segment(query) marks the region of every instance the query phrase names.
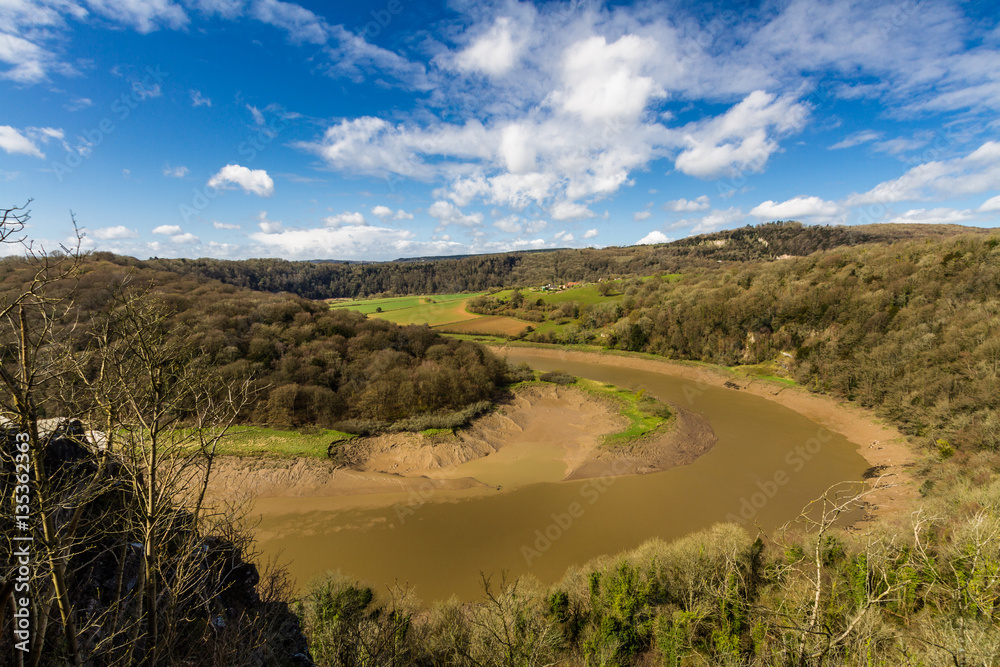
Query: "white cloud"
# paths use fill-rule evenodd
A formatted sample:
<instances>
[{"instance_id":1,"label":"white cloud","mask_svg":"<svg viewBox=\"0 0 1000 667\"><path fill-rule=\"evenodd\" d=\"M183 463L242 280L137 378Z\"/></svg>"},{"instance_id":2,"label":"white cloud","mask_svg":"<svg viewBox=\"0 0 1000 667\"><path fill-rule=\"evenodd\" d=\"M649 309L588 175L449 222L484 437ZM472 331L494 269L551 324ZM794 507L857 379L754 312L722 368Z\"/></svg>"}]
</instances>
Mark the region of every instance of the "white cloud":
<instances>
[{"instance_id":1,"label":"white cloud","mask_svg":"<svg viewBox=\"0 0 1000 667\"><path fill-rule=\"evenodd\" d=\"M175 225L162 225L155 227L151 232L155 234L166 235L179 235L183 233L182 227Z\"/></svg>"},{"instance_id":2,"label":"white cloud","mask_svg":"<svg viewBox=\"0 0 1000 667\"><path fill-rule=\"evenodd\" d=\"M574 235L568 231L562 230L563 231L556 232L553 237L556 242L562 243L566 243L574 241Z\"/></svg>"},{"instance_id":3,"label":"white cloud","mask_svg":"<svg viewBox=\"0 0 1000 667\"><path fill-rule=\"evenodd\" d=\"M637 222L642 221L648 219L652 216L652 212L647 210L636 212L633 216L633 220Z\"/></svg>"},{"instance_id":4,"label":"white cloud","mask_svg":"<svg viewBox=\"0 0 1000 667\"><path fill-rule=\"evenodd\" d=\"M172 243L185 245L192 244L196 244L200 242L198 237L191 233L183 233L172 236L170 239Z\"/></svg>"},{"instance_id":5,"label":"white cloud","mask_svg":"<svg viewBox=\"0 0 1000 667\"><path fill-rule=\"evenodd\" d=\"M182 178L189 173L189 169L185 166L180 166L172 168L169 163L164 167L163 174L165 176L176 178Z\"/></svg>"},{"instance_id":6,"label":"white cloud","mask_svg":"<svg viewBox=\"0 0 1000 667\"><path fill-rule=\"evenodd\" d=\"M228 164L208 181L207 186L217 188L226 188L228 184L235 184L246 192L255 194L262 197L270 197L274 191L274 182L264 169L253 170L237 164Z\"/></svg>"},{"instance_id":7,"label":"white cloud","mask_svg":"<svg viewBox=\"0 0 1000 667\"><path fill-rule=\"evenodd\" d=\"M672 241L664 233L658 230L653 230L641 239L636 242L637 245L654 244L666 243Z\"/></svg>"},{"instance_id":8,"label":"white cloud","mask_svg":"<svg viewBox=\"0 0 1000 667\"><path fill-rule=\"evenodd\" d=\"M131 27L141 33L149 33L157 30L162 27L177 29L187 25L189 19L181 6L169 0L145 0L141 1L127 0L89 0L87 4L91 11L117 23Z\"/></svg>"},{"instance_id":9,"label":"white cloud","mask_svg":"<svg viewBox=\"0 0 1000 667\"><path fill-rule=\"evenodd\" d=\"M344 212L339 214L323 218L324 223L327 227L336 228L343 226L362 226L367 224L363 214L359 212Z\"/></svg>"},{"instance_id":10,"label":"white cloud","mask_svg":"<svg viewBox=\"0 0 1000 667\"><path fill-rule=\"evenodd\" d=\"M750 211L750 215L760 219L775 220L798 220L804 217L820 216L825 217L836 215L841 209L836 202L826 201L816 196L804 197L800 196L778 203L771 200L764 201Z\"/></svg>"},{"instance_id":11,"label":"white cloud","mask_svg":"<svg viewBox=\"0 0 1000 667\"><path fill-rule=\"evenodd\" d=\"M324 21L311 11L297 4L275 0L253 0L250 9L250 15L255 19L287 31L292 41L322 44L326 42L327 34L327 29Z\"/></svg>"},{"instance_id":12,"label":"white cloud","mask_svg":"<svg viewBox=\"0 0 1000 667\"><path fill-rule=\"evenodd\" d=\"M44 159L45 155L34 142L14 128L10 126L0 126L0 148L10 154L21 154Z\"/></svg>"},{"instance_id":13,"label":"white cloud","mask_svg":"<svg viewBox=\"0 0 1000 667\"><path fill-rule=\"evenodd\" d=\"M75 112L89 107L93 105L93 101L91 99L83 97L72 98L65 106L68 111Z\"/></svg>"},{"instance_id":14,"label":"white cloud","mask_svg":"<svg viewBox=\"0 0 1000 667\"><path fill-rule=\"evenodd\" d=\"M382 205L377 205L372 208L372 214L384 221L389 220L402 220L413 219L413 215L400 208L395 212L389 207Z\"/></svg>"},{"instance_id":15,"label":"white cloud","mask_svg":"<svg viewBox=\"0 0 1000 667\"><path fill-rule=\"evenodd\" d=\"M283 223L280 221L274 221L267 219L267 211L261 210L257 216L259 229L264 233L269 234L274 234L284 232Z\"/></svg>"},{"instance_id":16,"label":"white cloud","mask_svg":"<svg viewBox=\"0 0 1000 667\"><path fill-rule=\"evenodd\" d=\"M99 228L88 233L88 235L101 240L122 239L135 239L140 237L137 230L128 228L123 225Z\"/></svg>"},{"instance_id":17,"label":"white cloud","mask_svg":"<svg viewBox=\"0 0 1000 667\"><path fill-rule=\"evenodd\" d=\"M422 244L411 242L415 235L413 231L370 226L358 226L347 225L336 228L329 227L297 230L286 230L274 233L262 232L250 234L251 238L262 245L269 254L302 259L370 258L374 257L391 258L413 253L413 249L429 249L434 254L445 252L457 245L446 242L435 244Z\"/></svg>"},{"instance_id":18,"label":"white cloud","mask_svg":"<svg viewBox=\"0 0 1000 667\"><path fill-rule=\"evenodd\" d=\"M213 228L220 230L237 230L241 229L241 225L237 224L218 222L220 221L213 221Z\"/></svg>"},{"instance_id":19,"label":"white cloud","mask_svg":"<svg viewBox=\"0 0 1000 667\"><path fill-rule=\"evenodd\" d=\"M565 201L556 203L550 207L549 212L552 218L559 221L578 220L594 217L595 215L586 205Z\"/></svg>"},{"instance_id":20,"label":"white cloud","mask_svg":"<svg viewBox=\"0 0 1000 667\"><path fill-rule=\"evenodd\" d=\"M510 17L498 17L490 29L455 56L455 64L460 70L481 72L494 76L502 75L513 67L517 61L524 43L523 39L517 39L512 35L515 31L522 35L523 31L513 25Z\"/></svg>"},{"instance_id":21,"label":"white cloud","mask_svg":"<svg viewBox=\"0 0 1000 667\"><path fill-rule=\"evenodd\" d=\"M865 130L857 132L828 147L831 150L836 150L843 149L878 140L883 136L882 132L871 130Z\"/></svg>"},{"instance_id":22,"label":"white cloud","mask_svg":"<svg viewBox=\"0 0 1000 667\"><path fill-rule=\"evenodd\" d=\"M494 222L493 225L498 229L506 233L520 233L523 228L522 224L523 220L517 216L508 216Z\"/></svg>"},{"instance_id":23,"label":"white cloud","mask_svg":"<svg viewBox=\"0 0 1000 667\"><path fill-rule=\"evenodd\" d=\"M981 212L991 212L1000 211L1000 194L987 200L977 209Z\"/></svg>"},{"instance_id":24,"label":"white cloud","mask_svg":"<svg viewBox=\"0 0 1000 667\"><path fill-rule=\"evenodd\" d=\"M190 88L189 93L192 103L192 107L204 106L211 107L213 103L211 99L202 95L200 91Z\"/></svg>"},{"instance_id":25,"label":"white cloud","mask_svg":"<svg viewBox=\"0 0 1000 667\"><path fill-rule=\"evenodd\" d=\"M438 220L440 227L451 225L457 225L470 227L474 227L482 224L483 218L482 213L465 214L451 202L439 200L433 203L428 209L428 214Z\"/></svg>"},{"instance_id":26,"label":"white cloud","mask_svg":"<svg viewBox=\"0 0 1000 667\"><path fill-rule=\"evenodd\" d=\"M790 95L778 97L773 94L758 90L751 93L742 101L721 116L687 125L684 140L685 147L675 160L675 166L683 173L702 178L709 178L742 171L757 172L763 170L769 158L780 147L774 137L801 130L805 124L809 109Z\"/></svg>"},{"instance_id":27,"label":"white cloud","mask_svg":"<svg viewBox=\"0 0 1000 667\"><path fill-rule=\"evenodd\" d=\"M707 210L710 206L710 198L706 195L702 195L693 200L689 200L682 198L676 200L668 201L664 206L665 210L680 212L690 212L703 210Z\"/></svg>"},{"instance_id":28,"label":"white cloud","mask_svg":"<svg viewBox=\"0 0 1000 667\"><path fill-rule=\"evenodd\" d=\"M746 216L739 207L731 207L727 209L714 209L699 218L681 220L671 225L671 229L680 228L690 225L689 234L694 235L714 232L724 228L731 227L736 223L743 221Z\"/></svg>"},{"instance_id":29,"label":"white cloud","mask_svg":"<svg viewBox=\"0 0 1000 667\"><path fill-rule=\"evenodd\" d=\"M1000 189L1000 142L988 141L966 156L944 161L933 161L914 166L899 178L880 183L866 193L850 195L847 199L847 205L855 206L927 199L933 196L948 198Z\"/></svg>"},{"instance_id":30,"label":"white cloud","mask_svg":"<svg viewBox=\"0 0 1000 667\"><path fill-rule=\"evenodd\" d=\"M586 231L583 235L583 239L591 239L597 237L599 233L598 229L593 228Z\"/></svg>"},{"instance_id":31,"label":"white cloud","mask_svg":"<svg viewBox=\"0 0 1000 667\"><path fill-rule=\"evenodd\" d=\"M657 44L655 39L632 34L623 36L609 44L604 36L592 36L571 45L565 52L562 68L563 89L554 91L551 96L553 102L561 106L563 110L575 115L587 122L606 122L624 119L634 120L642 113L652 98L663 97L665 93L650 76L642 75L657 54Z\"/></svg>"},{"instance_id":32,"label":"white cloud","mask_svg":"<svg viewBox=\"0 0 1000 667\"><path fill-rule=\"evenodd\" d=\"M51 52L28 40L16 35L5 32L0 32L0 62L8 64L12 67L0 73L0 78L7 79L23 84L33 84L46 79L48 70L52 67L55 57Z\"/></svg>"},{"instance_id":33,"label":"white cloud","mask_svg":"<svg viewBox=\"0 0 1000 667\"><path fill-rule=\"evenodd\" d=\"M253 118L256 125L261 126L265 125L266 121L264 116L262 112L255 106L247 104L246 107L250 112Z\"/></svg>"},{"instance_id":34,"label":"white cloud","mask_svg":"<svg viewBox=\"0 0 1000 667\"><path fill-rule=\"evenodd\" d=\"M897 224L904 223L943 224L960 224L974 218L972 211L966 210L962 211L945 207L930 209L912 209L899 216L890 219L885 222Z\"/></svg>"}]
</instances>

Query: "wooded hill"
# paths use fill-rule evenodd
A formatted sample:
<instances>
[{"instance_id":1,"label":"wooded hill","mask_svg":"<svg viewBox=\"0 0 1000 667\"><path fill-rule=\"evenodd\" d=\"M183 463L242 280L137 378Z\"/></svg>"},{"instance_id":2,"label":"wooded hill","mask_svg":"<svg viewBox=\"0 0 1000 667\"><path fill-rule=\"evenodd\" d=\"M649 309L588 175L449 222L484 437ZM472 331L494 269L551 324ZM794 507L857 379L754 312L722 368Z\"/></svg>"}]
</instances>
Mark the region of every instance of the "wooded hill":
<instances>
[{"instance_id":1,"label":"wooded hill","mask_svg":"<svg viewBox=\"0 0 1000 667\"><path fill-rule=\"evenodd\" d=\"M122 337L122 322L110 326L126 300L142 293L151 311L146 323L150 331L178 350L177 354L227 378L248 377L258 390L240 419L280 426L319 425L329 427L344 420L391 421L415 416L457 411L492 397L505 380L506 364L478 345L447 338L419 326L403 327L346 310L330 311L325 304L286 294L255 292L198 276L153 269L136 262L111 262L92 256L83 259L74 277L63 281L57 291L72 295L72 307L60 317L66 329L64 345L80 353L93 346L96 332L109 326L111 339ZM22 259L8 258L0 261L0 296L19 291L35 269ZM97 354L85 361L93 367L88 372L93 377L102 360ZM78 415L86 413L88 406L80 405Z\"/></svg>"},{"instance_id":2,"label":"wooded hill","mask_svg":"<svg viewBox=\"0 0 1000 667\"><path fill-rule=\"evenodd\" d=\"M805 226L796 222L777 222L696 236L661 245L496 254L418 262L351 263L286 261L278 259L221 260L211 259L152 259L144 262L97 252L99 259L215 279L226 283L255 290L274 292L286 291L311 299L364 297L377 294L394 295L448 293L576 281L592 281L601 278L668 273L713 266L721 262L770 261L785 255L803 256L820 250L925 237L937 238L969 232L970 228L948 225Z\"/></svg>"}]
</instances>

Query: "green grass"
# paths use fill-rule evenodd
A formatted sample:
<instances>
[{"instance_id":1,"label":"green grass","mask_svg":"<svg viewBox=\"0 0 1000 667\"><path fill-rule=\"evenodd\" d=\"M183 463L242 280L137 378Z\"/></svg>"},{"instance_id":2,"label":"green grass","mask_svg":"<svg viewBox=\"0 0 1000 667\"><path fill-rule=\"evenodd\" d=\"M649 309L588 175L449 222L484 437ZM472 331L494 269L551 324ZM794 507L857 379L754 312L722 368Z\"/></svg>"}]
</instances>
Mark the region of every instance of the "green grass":
<instances>
[{"instance_id":1,"label":"green grass","mask_svg":"<svg viewBox=\"0 0 1000 667\"><path fill-rule=\"evenodd\" d=\"M309 457L326 458L329 444L336 439L353 438L357 436L338 431L327 429L305 434L294 431L252 426L236 426L231 429L218 445L217 454L232 456L256 456L280 458Z\"/></svg>"},{"instance_id":2,"label":"green grass","mask_svg":"<svg viewBox=\"0 0 1000 667\"><path fill-rule=\"evenodd\" d=\"M619 413L628 420L628 424L623 431L606 435L603 444L608 447L623 445L639 439L663 427L672 421L674 417L667 406L650 396L646 396L644 390L634 391L587 379L579 378L575 384L591 394L611 401L616 404Z\"/></svg>"},{"instance_id":3,"label":"green grass","mask_svg":"<svg viewBox=\"0 0 1000 667\"><path fill-rule=\"evenodd\" d=\"M603 445L610 448L628 444L662 428L672 423L675 417L669 407L654 398L646 395L644 390L633 391L598 381L577 377L576 382L569 386L577 387L596 398L610 402L616 411L629 421L624 430L604 436ZM536 380L528 382L521 382L511 386L514 390L523 386L551 386L552 383ZM656 414L662 410L668 412L668 416L663 416L663 412ZM536 378L541 374L536 370Z\"/></svg>"},{"instance_id":4,"label":"green grass","mask_svg":"<svg viewBox=\"0 0 1000 667\"><path fill-rule=\"evenodd\" d=\"M329 302L331 308L344 308L368 314L376 313L377 308L381 308L383 313L410 308L415 308L436 303L444 303L471 298L479 294L456 293L450 294L417 295L371 299L336 301Z\"/></svg>"},{"instance_id":5,"label":"green grass","mask_svg":"<svg viewBox=\"0 0 1000 667\"><path fill-rule=\"evenodd\" d=\"M431 429L426 429L420 432L422 436L428 437L432 437L437 435L448 434L454 434L454 429L448 428L429 428Z\"/></svg>"}]
</instances>

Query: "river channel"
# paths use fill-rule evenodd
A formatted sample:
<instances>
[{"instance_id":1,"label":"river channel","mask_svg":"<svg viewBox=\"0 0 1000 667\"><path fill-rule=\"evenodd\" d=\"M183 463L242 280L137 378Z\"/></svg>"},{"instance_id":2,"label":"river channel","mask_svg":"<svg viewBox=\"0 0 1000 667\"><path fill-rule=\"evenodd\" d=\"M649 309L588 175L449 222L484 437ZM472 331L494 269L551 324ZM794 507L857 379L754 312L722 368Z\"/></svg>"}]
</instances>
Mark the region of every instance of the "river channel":
<instances>
[{"instance_id":1,"label":"river channel","mask_svg":"<svg viewBox=\"0 0 1000 667\"><path fill-rule=\"evenodd\" d=\"M396 582L409 584L424 602L456 596L461 600L478 599L480 574L533 575L546 584L558 580L569 566L634 547L651 538L674 539L722 521L749 518L767 531L795 518L803 507L837 481L858 480L867 466L856 444L778 403L737 390L703 385L667 374L616 367L614 360L582 362L546 358L525 347L508 351L510 363L525 361L538 370L564 370L572 374L629 388L642 388L660 399L698 412L708 420L719 439L713 449L691 464L657 473L566 482L542 481L511 488L372 495L350 498L259 498L254 506L261 519L256 536L265 556L280 555L301 588L311 576L335 569L381 589Z\"/></svg>"}]
</instances>

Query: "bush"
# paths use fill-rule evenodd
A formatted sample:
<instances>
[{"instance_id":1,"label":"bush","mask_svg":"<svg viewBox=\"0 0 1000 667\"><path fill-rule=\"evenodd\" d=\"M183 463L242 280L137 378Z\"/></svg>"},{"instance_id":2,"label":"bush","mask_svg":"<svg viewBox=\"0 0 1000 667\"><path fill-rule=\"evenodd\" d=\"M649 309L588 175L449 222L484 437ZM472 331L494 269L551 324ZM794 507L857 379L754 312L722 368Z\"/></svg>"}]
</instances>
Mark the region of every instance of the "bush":
<instances>
[{"instance_id":1,"label":"bush","mask_svg":"<svg viewBox=\"0 0 1000 667\"><path fill-rule=\"evenodd\" d=\"M561 370L557 370L544 373L538 378L542 381L554 383L562 385L568 385L576 382L576 377L573 376Z\"/></svg>"}]
</instances>

